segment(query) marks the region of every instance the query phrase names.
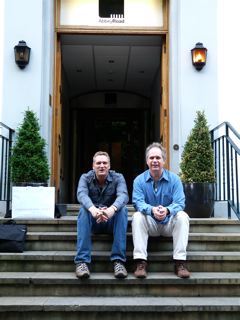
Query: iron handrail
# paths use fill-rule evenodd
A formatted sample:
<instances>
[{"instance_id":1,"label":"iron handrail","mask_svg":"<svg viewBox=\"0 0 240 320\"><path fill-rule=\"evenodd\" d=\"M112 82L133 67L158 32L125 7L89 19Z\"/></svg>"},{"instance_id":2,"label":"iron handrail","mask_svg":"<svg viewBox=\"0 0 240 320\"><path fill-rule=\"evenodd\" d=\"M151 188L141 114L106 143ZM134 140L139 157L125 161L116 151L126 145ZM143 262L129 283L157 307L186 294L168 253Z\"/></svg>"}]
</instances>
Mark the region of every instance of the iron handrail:
<instances>
[{"instance_id":1,"label":"iron handrail","mask_svg":"<svg viewBox=\"0 0 240 320\"><path fill-rule=\"evenodd\" d=\"M215 201L223 201L227 202L228 210L228 218L231 218L231 212L233 211L240 220L240 192L239 194L240 186L239 176L240 168L240 135L233 127L229 122L224 122L219 125L210 131L214 153L215 168L216 180L216 184Z\"/></svg>"},{"instance_id":2,"label":"iron handrail","mask_svg":"<svg viewBox=\"0 0 240 320\"><path fill-rule=\"evenodd\" d=\"M0 201L2 202L6 202L6 214L8 214L10 209L11 193L11 187L10 174L9 161L11 153L13 139L13 135L15 131L1 122L0 123Z\"/></svg>"}]
</instances>

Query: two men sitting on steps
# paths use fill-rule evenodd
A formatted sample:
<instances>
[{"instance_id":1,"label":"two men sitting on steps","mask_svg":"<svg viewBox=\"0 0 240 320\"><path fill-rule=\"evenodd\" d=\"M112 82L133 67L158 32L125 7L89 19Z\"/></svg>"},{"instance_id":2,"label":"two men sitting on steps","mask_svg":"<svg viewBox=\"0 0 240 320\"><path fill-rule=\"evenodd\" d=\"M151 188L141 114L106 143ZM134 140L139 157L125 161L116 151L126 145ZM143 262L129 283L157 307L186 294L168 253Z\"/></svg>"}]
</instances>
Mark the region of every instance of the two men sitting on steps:
<instances>
[{"instance_id":1,"label":"two men sitting on steps","mask_svg":"<svg viewBox=\"0 0 240 320\"><path fill-rule=\"evenodd\" d=\"M147 170L135 178L133 185L133 204L136 211L133 216L132 225L132 231L134 248L133 257L136 263L136 268L134 275L138 278L145 278L147 274L147 244L149 236L173 236L173 258L175 262L175 274L181 278L188 278L190 274L186 266L186 262L189 227L189 216L183 211L185 200L182 184L178 176L164 168L166 157L165 149L158 143L152 143L146 150L146 162L148 166ZM106 152L98 151L93 158L93 169L80 177L77 193L78 200L81 205L77 223L77 253L75 257L76 273L77 278L88 278L90 274L88 266L91 261L91 233L113 233L113 240L111 256L115 278L124 278L128 276L124 264L126 260L126 240L128 213L126 206L128 199L127 187L123 175L110 170L110 158Z\"/></svg>"}]
</instances>

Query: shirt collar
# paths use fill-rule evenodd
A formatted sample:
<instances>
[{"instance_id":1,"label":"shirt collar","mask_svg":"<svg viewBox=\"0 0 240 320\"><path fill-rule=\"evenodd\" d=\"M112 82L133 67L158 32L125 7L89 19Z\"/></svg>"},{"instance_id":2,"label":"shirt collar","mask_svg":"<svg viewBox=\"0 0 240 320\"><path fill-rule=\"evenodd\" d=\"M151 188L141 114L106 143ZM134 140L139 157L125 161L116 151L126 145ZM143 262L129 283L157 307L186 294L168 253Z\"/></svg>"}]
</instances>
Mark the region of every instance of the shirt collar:
<instances>
[{"instance_id":1,"label":"shirt collar","mask_svg":"<svg viewBox=\"0 0 240 320\"><path fill-rule=\"evenodd\" d=\"M110 170L107 176L105 181L107 181L107 183L113 180L111 175L110 174ZM94 169L93 171L93 179L96 183L97 179Z\"/></svg>"},{"instance_id":2,"label":"shirt collar","mask_svg":"<svg viewBox=\"0 0 240 320\"><path fill-rule=\"evenodd\" d=\"M169 180L167 172L166 168L165 170L164 168L161 176L159 180L159 181L163 179L167 181ZM153 179L151 175L150 174L150 170L148 170L147 173L146 178L146 182L152 180L153 182Z\"/></svg>"}]
</instances>

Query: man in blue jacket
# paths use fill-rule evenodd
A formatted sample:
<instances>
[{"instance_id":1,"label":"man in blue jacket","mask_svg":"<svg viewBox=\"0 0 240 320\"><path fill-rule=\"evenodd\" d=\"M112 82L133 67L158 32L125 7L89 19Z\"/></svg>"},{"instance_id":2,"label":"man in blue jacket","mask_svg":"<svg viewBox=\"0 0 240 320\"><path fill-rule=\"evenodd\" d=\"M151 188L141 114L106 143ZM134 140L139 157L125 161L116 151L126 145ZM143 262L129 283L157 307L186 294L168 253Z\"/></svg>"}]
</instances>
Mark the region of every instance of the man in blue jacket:
<instances>
[{"instance_id":1,"label":"man in blue jacket","mask_svg":"<svg viewBox=\"0 0 240 320\"><path fill-rule=\"evenodd\" d=\"M185 263L187 254L186 250L188 242L189 228L189 216L183 211L185 206L185 197L181 181L177 175L165 169L164 166L166 159L166 152L160 143L153 142L146 150L146 161L149 169L144 172L135 178L133 185L133 204L136 211L133 217L132 223L133 245L134 243L133 257L136 262L136 268L134 275L138 278L145 278L147 275L147 245L149 236L160 236L173 237L173 258L175 262L175 272L178 277L183 278L189 278L190 274Z\"/></svg>"},{"instance_id":2,"label":"man in blue jacket","mask_svg":"<svg viewBox=\"0 0 240 320\"><path fill-rule=\"evenodd\" d=\"M126 260L126 236L128 220L128 212L126 206L129 200L126 183L123 175L110 169L110 159L108 153L99 150L93 157L93 170L81 175L77 190L77 199L82 206L79 213L77 223L77 252L74 261L76 265L76 276L79 278L87 278L90 276L89 265L91 262L91 233L113 233L113 240L111 256L110 258L113 263L114 275L117 278L123 278L127 277L127 272L124 264Z\"/></svg>"}]
</instances>

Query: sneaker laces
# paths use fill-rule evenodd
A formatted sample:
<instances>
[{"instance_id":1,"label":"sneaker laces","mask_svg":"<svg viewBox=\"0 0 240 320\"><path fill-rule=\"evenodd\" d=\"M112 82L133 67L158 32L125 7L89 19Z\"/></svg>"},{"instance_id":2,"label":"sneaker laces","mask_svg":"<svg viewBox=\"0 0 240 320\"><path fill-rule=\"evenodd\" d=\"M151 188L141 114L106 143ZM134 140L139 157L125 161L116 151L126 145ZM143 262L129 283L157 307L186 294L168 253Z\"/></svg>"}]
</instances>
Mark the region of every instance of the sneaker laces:
<instances>
[{"instance_id":1,"label":"sneaker laces","mask_svg":"<svg viewBox=\"0 0 240 320\"><path fill-rule=\"evenodd\" d=\"M78 268L83 272L88 272L88 270L89 272L88 267L86 263L82 263L78 265Z\"/></svg>"},{"instance_id":2,"label":"sneaker laces","mask_svg":"<svg viewBox=\"0 0 240 320\"><path fill-rule=\"evenodd\" d=\"M125 268L121 262L116 261L114 264L114 268L115 272L125 272Z\"/></svg>"}]
</instances>

